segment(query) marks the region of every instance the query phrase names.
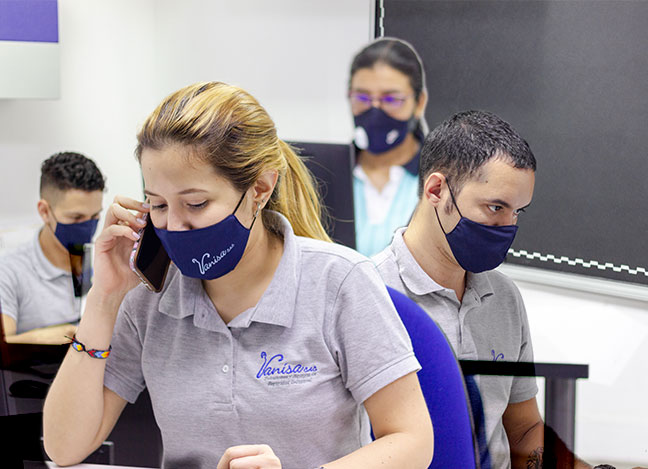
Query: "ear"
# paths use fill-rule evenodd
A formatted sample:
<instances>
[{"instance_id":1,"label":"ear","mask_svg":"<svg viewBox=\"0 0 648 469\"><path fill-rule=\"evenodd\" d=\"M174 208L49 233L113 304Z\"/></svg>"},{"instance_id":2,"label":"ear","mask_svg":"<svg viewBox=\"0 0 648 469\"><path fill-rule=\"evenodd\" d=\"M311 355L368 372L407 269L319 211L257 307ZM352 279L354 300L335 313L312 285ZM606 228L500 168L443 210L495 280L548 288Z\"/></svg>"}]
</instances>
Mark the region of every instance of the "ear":
<instances>
[{"instance_id":1,"label":"ear","mask_svg":"<svg viewBox=\"0 0 648 469\"><path fill-rule=\"evenodd\" d=\"M426 179L423 187L422 200L427 201L435 207L439 206L442 196L442 192L446 185L446 178L442 173L436 172L432 172Z\"/></svg>"},{"instance_id":2,"label":"ear","mask_svg":"<svg viewBox=\"0 0 648 469\"><path fill-rule=\"evenodd\" d=\"M45 224L49 223L51 218L51 215L50 211L51 209L49 204L46 200L42 199L40 199L37 203L37 210L39 215Z\"/></svg>"},{"instance_id":3,"label":"ear","mask_svg":"<svg viewBox=\"0 0 648 469\"><path fill-rule=\"evenodd\" d=\"M261 204L261 208L264 208L273 192L278 180L278 172L275 170L268 170L261 174L253 186L254 202Z\"/></svg>"},{"instance_id":4,"label":"ear","mask_svg":"<svg viewBox=\"0 0 648 469\"><path fill-rule=\"evenodd\" d=\"M417 103L415 110L415 116L419 119L423 117L425 108L427 103L428 96L426 90L424 90L426 89L422 90Z\"/></svg>"}]
</instances>

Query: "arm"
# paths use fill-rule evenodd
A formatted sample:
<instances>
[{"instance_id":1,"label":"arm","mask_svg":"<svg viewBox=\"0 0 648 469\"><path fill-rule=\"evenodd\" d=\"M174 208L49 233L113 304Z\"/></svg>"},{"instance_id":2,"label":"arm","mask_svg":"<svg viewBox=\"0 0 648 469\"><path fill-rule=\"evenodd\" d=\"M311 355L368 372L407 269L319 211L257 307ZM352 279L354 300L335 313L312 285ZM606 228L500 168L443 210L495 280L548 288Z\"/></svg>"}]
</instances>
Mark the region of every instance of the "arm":
<instances>
[{"instance_id":1,"label":"arm","mask_svg":"<svg viewBox=\"0 0 648 469\"><path fill-rule=\"evenodd\" d=\"M70 348L47 395L43 410L43 432L45 449L48 455L59 465L69 465L78 463L100 446L114 426L126 403L121 397L104 387L103 383L106 360L90 358L87 354L77 352ZM88 295L86 311L79 326L78 339L91 348L107 349L110 343L114 322L119 304L104 304L91 291Z\"/></svg>"},{"instance_id":2,"label":"arm","mask_svg":"<svg viewBox=\"0 0 648 469\"><path fill-rule=\"evenodd\" d=\"M369 467L379 467L385 469L418 468L427 468L432 460L434 435L429 415L420 387L416 373L410 373L379 390L363 402L369 415L376 440L369 444L335 461L325 464L325 469L355 469ZM243 445L229 448L218 463L217 469L235 468L240 469L281 469L281 464L268 445Z\"/></svg>"},{"instance_id":3,"label":"arm","mask_svg":"<svg viewBox=\"0 0 648 469\"><path fill-rule=\"evenodd\" d=\"M363 403L369 415L376 440L369 444L340 459L325 465L326 469L338 469L363 467L400 468L427 468L432 460L434 441L433 428L416 373L410 373L379 390Z\"/></svg>"},{"instance_id":4,"label":"arm","mask_svg":"<svg viewBox=\"0 0 648 469\"><path fill-rule=\"evenodd\" d=\"M374 265L370 263L359 263L349 273L340 287L336 300L337 315L332 315L333 324L324 326L330 333L329 339L331 352L336 354L344 381L349 387L350 392L355 395L357 401L362 401L368 413L376 440L344 457L325 465L327 469L370 467L393 468L427 468L432 460L434 441L431 421L415 370L419 369L418 362L413 360L412 347L409 337ZM368 379L370 370L377 372L396 359L403 360L399 366L382 372L385 377L392 377L379 386L371 385L362 390L358 383L376 381L377 377Z\"/></svg>"},{"instance_id":5,"label":"arm","mask_svg":"<svg viewBox=\"0 0 648 469\"><path fill-rule=\"evenodd\" d=\"M2 314L3 327L5 336L6 343L22 343L45 344L62 344L70 341L64 337L71 336L75 334L77 327L72 324L64 324L40 328L33 329L23 333L16 334L17 327L15 319L5 314Z\"/></svg>"},{"instance_id":6,"label":"arm","mask_svg":"<svg viewBox=\"0 0 648 469\"><path fill-rule=\"evenodd\" d=\"M536 399L534 398L519 403L509 404L503 416L503 422L509 442L511 453L512 467L526 469L543 468L543 460L555 459L557 468L572 469L591 469L590 465L579 459L569 450L553 431L547 428L551 441L545 442L545 426L539 412Z\"/></svg>"},{"instance_id":7,"label":"arm","mask_svg":"<svg viewBox=\"0 0 648 469\"><path fill-rule=\"evenodd\" d=\"M106 360L92 358L86 354L69 350L49 391L43 410L43 429L45 450L58 465L70 465L81 461L99 446L112 429L127 402L103 385ZM95 283L88 294L85 311L77 331L77 338L88 347L103 350L109 347L119 307L126 293L139 282L128 266L128 257L137 234L132 231L137 228L136 216L126 209L144 211L140 203L127 198L119 199L107 211L105 226L95 244Z\"/></svg>"}]
</instances>

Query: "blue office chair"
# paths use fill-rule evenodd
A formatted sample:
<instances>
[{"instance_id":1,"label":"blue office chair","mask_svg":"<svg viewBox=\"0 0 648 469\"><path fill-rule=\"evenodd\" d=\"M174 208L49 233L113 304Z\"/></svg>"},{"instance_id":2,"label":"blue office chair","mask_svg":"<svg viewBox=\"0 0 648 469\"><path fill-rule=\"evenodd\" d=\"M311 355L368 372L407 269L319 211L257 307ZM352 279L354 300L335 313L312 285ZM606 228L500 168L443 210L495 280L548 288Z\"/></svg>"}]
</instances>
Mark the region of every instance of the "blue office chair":
<instances>
[{"instance_id":1,"label":"blue office chair","mask_svg":"<svg viewBox=\"0 0 648 469\"><path fill-rule=\"evenodd\" d=\"M389 294L410 336L414 351L423 368L417 373L434 427L434 457L429 469L459 468L464 469L490 469L488 454L484 440L481 450L474 431L469 396L480 400L477 386L469 386L470 394L465 386L463 375L452 348L442 332L430 316L412 300L400 292L388 287ZM477 396L472 395L476 390Z\"/></svg>"}]
</instances>

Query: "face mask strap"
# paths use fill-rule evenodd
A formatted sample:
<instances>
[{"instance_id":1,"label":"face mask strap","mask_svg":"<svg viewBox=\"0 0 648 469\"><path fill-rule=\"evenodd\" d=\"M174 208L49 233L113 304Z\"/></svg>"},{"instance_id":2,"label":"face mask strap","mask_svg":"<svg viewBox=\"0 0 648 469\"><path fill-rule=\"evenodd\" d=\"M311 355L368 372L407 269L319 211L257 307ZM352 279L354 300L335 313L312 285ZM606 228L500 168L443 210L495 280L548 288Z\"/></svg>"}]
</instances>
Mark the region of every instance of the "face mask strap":
<instances>
[{"instance_id":1,"label":"face mask strap","mask_svg":"<svg viewBox=\"0 0 648 469\"><path fill-rule=\"evenodd\" d=\"M452 191L450 187L448 178L446 178L446 183L454 205L456 208L461 218L462 217L463 219L463 216L460 211L457 204ZM443 227L439 217L437 208L435 206L435 214L437 218L440 227L445 235L448 235Z\"/></svg>"},{"instance_id":2,"label":"face mask strap","mask_svg":"<svg viewBox=\"0 0 648 469\"><path fill-rule=\"evenodd\" d=\"M447 234L444 229L441 223L440 219L438 215L438 212L436 207L433 208L435 208L435 212L439 225L441 229L445 236Z\"/></svg>"},{"instance_id":3,"label":"face mask strap","mask_svg":"<svg viewBox=\"0 0 648 469\"><path fill-rule=\"evenodd\" d=\"M456 200L450 187L449 182L447 177L446 180L446 184L448 188L452 200L454 205L458 212L461 218L462 217L463 219L463 216L456 202Z\"/></svg>"},{"instance_id":4,"label":"face mask strap","mask_svg":"<svg viewBox=\"0 0 648 469\"><path fill-rule=\"evenodd\" d=\"M257 202L257 209L254 214L253 217L253 221L249 229L250 230L251 230L261 210L261 203ZM240 206L246 194L246 192L244 192L241 197L241 198L238 203L233 212L234 215Z\"/></svg>"},{"instance_id":5,"label":"face mask strap","mask_svg":"<svg viewBox=\"0 0 648 469\"><path fill-rule=\"evenodd\" d=\"M232 213L234 215L237 211L241 204L246 194L246 191L244 191L241 197Z\"/></svg>"},{"instance_id":6,"label":"face mask strap","mask_svg":"<svg viewBox=\"0 0 648 469\"><path fill-rule=\"evenodd\" d=\"M54 220L56 225L55 226L59 223L55 215L54 214L53 208L49 202L50 201L46 201L47 203L48 208L51 215ZM48 223L47 225L54 234L56 228L53 229Z\"/></svg>"}]
</instances>

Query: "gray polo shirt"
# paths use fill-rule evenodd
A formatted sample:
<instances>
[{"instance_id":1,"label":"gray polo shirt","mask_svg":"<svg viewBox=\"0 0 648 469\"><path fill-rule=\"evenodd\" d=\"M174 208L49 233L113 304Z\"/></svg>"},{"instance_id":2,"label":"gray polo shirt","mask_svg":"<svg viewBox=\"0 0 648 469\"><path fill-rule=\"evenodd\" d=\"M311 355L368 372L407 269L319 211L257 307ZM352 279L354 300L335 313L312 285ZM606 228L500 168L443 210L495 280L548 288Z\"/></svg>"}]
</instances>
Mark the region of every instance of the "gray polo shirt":
<instances>
[{"instance_id":1,"label":"gray polo shirt","mask_svg":"<svg viewBox=\"0 0 648 469\"><path fill-rule=\"evenodd\" d=\"M533 353L526 311L519 291L510 279L498 272L490 271L477 274L468 273L463 300L460 304L454 291L438 285L419 265L410 252L403 239L404 228L396 231L391 245L373 258L378 270L388 285L404 293L420 305L439 325L452 345L459 359L482 360L521 361L533 362ZM493 468L510 468L510 449L502 421L502 416L508 404L522 402L534 397L537 392L536 378L520 378L493 376L477 376L476 379L483 399L486 423L486 432Z\"/></svg>"},{"instance_id":2,"label":"gray polo shirt","mask_svg":"<svg viewBox=\"0 0 648 469\"><path fill-rule=\"evenodd\" d=\"M2 313L13 318L17 324L17 334L36 328L77 321L79 320L77 300L75 299L71 273L54 266L44 255L36 233L31 241L0 257L0 306Z\"/></svg>"},{"instance_id":3,"label":"gray polo shirt","mask_svg":"<svg viewBox=\"0 0 648 469\"><path fill-rule=\"evenodd\" d=\"M407 334L390 300L383 282L370 260L347 248L334 244L295 236L286 218L276 214L281 219L284 241L284 252L273 279L257 305L241 313L228 324L224 323L198 280L183 276L173 265L161 294L151 293L140 285L128 294L120 309L105 374L105 385L131 403L146 386L151 396L155 416L163 437L165 467L214 467L227 447L243 444L270 444L286 469L308 469L341 457L368 443L370 439L368 418L362 404L371 395L396 379L420 369Z\"/></svg>"}]
</instances>

